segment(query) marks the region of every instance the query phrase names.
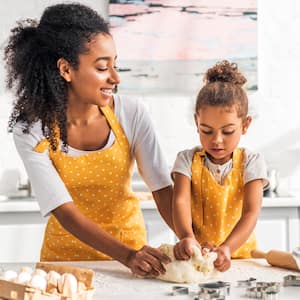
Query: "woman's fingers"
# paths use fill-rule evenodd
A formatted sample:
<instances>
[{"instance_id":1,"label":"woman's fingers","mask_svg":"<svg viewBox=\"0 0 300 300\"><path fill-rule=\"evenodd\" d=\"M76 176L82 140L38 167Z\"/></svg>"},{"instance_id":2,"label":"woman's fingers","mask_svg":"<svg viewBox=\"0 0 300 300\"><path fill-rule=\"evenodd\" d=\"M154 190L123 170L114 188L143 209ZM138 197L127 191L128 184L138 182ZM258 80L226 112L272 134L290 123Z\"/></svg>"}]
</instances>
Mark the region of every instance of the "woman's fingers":
<instances>
[{"instance_id":1,"label":"woman's fingers","mask_svg":"<svg viewBox=\"0 0 300 300\"><path fill-rule=\"evenodd\" d=\"M144 277L146 276L155 277L166 272L165 267L164 269L163 263L168 263L171 261L169 257L161 252L160 250L147 246L145 246L139 250L135 252L134 256L131 258L130 267L133 273Z\"/></svg>"}]
</instances>

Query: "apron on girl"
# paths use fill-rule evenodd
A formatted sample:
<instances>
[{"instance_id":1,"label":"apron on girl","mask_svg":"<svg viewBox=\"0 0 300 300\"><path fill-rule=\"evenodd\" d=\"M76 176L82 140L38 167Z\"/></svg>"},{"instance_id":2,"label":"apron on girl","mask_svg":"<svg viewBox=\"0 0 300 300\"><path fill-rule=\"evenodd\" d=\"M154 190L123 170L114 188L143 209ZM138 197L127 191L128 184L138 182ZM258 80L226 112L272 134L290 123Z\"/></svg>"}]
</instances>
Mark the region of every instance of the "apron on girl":
<instances>
[{"instance_id":1,"label":"apron on girl","mask_svg":"<svg viewBox=\"0 0 300 300\"><path fill-rule=\"evenodd\" d=\"M243 165L244 153L243 149L234 149L232 160L232 169L227 175L222 186L219 184L204 164L205 151L203 150L194 154L192 165L192 195L191 208L192 212L193 228L196 238L199 243L206 242L210 242L218 246L225 241L239 220L242 214L244 185L243 176ZM253 232L246 242L232 254L232 258L249 258L252 250L256 248L256 240Z\"/></svg>"},{"instance_id":2,"label":"apron on girl","mask_svg":"<svg viewBox=\"0 0 300 300\"><path fill-rule=\"evenodd\" d=\"M116 239L137 250L144 246L146 242L146 233L139 201L131 189L131 176L133 163L130 154L130 148L129 143L119 122L110 107L108 106L100 108L107 120L115 136L115 143L110 147L101 151L93 152L75 157L69 156L58 149L57 151L52 151L47 140L43 140L35 147L35 151L39 152L43 152L49 149L49 155L56 169L67 188L76 206L85 216L98 224L99 226ZM62 227L53 214L49 219L46 228L41 254L41 261L94 260L99 260L110 259L110 257L80 241Z\"/></svg>"}]
</instances>

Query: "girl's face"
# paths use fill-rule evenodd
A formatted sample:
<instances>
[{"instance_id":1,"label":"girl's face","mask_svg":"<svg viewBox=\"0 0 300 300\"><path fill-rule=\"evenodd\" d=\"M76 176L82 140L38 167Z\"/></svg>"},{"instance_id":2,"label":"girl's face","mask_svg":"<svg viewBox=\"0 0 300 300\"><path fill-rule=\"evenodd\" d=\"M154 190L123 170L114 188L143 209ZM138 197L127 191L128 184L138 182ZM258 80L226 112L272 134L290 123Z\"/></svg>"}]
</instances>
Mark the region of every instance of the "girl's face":
<instances>
[{"instance_id":1,"label":"girl's face","mask_svg":"<svg viewBox=\"0 0 300 300\"><path fill-rule=\"evenodd\" d=\"M241 135L245 134L251 122L251 118L247 117L244 121L237 115L237 108L235 105L230 107L204 106L195 115L196 124L202 146L213 163L218 164L223 164L231 159L233 151L238 145Z\"/></svg>"},{"instance_id":2,"label":"girl's face","mask_svg":"<svg viewBox=\"0 0 300 300\"><path fill-rule=\"evenodd\" d=\"M116 60L117 56L114 42L111 36L106 34L97 34L92 39L87 46L89 50L88 52L79 55L79 64L78 69L70 68L67 80L69 83L68 97L69 101L86 103L87 104L94 104L100 106L104 106L108 104L112 97L112 93L117 84L120 82L119 77L116 71Z\"/></svg>"}]
</instances>

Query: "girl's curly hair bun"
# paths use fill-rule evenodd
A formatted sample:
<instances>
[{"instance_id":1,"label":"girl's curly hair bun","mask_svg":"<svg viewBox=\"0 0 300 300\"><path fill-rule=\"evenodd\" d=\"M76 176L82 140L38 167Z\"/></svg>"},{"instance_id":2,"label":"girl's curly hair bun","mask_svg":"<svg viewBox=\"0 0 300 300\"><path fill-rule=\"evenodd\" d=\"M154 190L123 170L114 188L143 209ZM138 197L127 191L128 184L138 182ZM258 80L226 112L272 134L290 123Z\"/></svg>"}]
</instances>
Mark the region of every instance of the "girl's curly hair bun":
<instances>
[{"instance_id":1,"label":"girl's curly hair bun","mask_svg":"<svg viewBox=\"0 0 300 300\"><path fill-rule=\"evenodd\" d=\"M242 86L243 85L247 82L247 80L239 71L236 63L231 63L226 60L222 60L224 61L219 62L214 66L207 71L204 79L205 83L220 82L225 82L234 84Z\"/></svg>"}]
</instances>

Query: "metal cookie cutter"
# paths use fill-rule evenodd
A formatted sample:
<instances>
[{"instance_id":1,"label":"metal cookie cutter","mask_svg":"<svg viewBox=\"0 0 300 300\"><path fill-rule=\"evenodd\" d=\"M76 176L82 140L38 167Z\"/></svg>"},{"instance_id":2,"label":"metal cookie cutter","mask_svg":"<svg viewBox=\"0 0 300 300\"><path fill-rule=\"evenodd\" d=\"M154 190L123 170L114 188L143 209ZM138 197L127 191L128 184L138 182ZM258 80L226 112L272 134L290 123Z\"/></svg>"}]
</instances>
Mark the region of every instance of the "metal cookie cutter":
<instances>
[{"instance_id":1,"label":"metal cookie cutter","mask_svg":"<svg viewBox=\"0 0 300 300\"><path fill-rule=\"evenodd\" d=\"M189 290L188 287L180 286L173 286L172 289L172 295L187 295L189 294Z\"/></svg>"},{"instance_id":2,"label":"metal cookie cutter","mask_svg":"<svg viewBox=\"0 0 300 300\"><path fill-rule=\"evenodd\" d=\"M230 284L229 282L217 281L218 282L207 283L198 285L200 289L199 290L199 298L205 300L225 300L228 295L229 297L230 293Z\"/></svg>"},{"instance_id":3,"label":"metal cookie cutter","mask_svg":"<svg viewBox=\"0 0 300 300\"><path fill-rule=\"evenodd\" d=\"M238 280L237 282L237 286L240 287L250 287L254 286L256 282L256 278L254 278L250 277L249 279L245 280Z\"/></svg>"},{"instance_id":4,"label":"metal cookie cutter","mask_svg":"<svg viewBox=\"0 0 300 300\"><path fill-rule=\"evenodd\" d=\"M263 299L270 300L277 299L279 291L280 291L280 283L276 282L257 282L255 287L251 287L246 289L246 296L250 298Z\"/></svg>"},{"instance_id":5,"label":"metal cookie cutter","mask_svg":"<svg viewBox=\"0 0 300 300\"><path fill-rule=\"evenodd\" d=\"M283 285L286 286L300 286L300 276L292 275L288 275L284 277L284 281Z\"/></svg>"},{"instance_id":6,"label":"metal cookie cutter","mask_svg":"<svg viewBox=\"0 0 300 300\"><path fill-rule=\"evenodd\" d=\"M276 300L278 299L279 289L272 287L268 287L263 290L263 300Z\"/></svg>"}]
</instances>

